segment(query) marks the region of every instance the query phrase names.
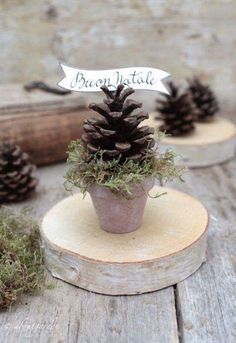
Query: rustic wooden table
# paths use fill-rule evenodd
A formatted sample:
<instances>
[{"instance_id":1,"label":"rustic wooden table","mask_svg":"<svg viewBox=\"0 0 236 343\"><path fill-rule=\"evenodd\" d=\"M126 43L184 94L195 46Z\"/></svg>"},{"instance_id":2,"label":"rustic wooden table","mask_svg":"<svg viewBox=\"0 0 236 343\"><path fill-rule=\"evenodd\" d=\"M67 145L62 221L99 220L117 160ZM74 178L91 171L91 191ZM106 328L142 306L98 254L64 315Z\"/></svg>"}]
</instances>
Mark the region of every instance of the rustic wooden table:
<instances>
[{"instance_id":1,"label":"rustic wooden table","mask_svg":"<svg viewBox=\"0 0 236 343\"><path fill-rule=\"evenodd\" d=\"M138 343L168 343L172 342L203 343L211 343L236 342L236 318L235 279L236 207L235 203L236 197L236 161L231 161L223 165L189 171L184 184L172 185L175 187L201 199L210 212L211 220L208 242L207 261L196 273L177 285L159 291L137 296L108 296L96 294L80 289L55 279L48 274L48 280L55 283L55 289L47 290L39 296L27 297L24 302L13 307L11 311L0 314L0 343L48 342L115 343L121 342ZM34 215L40 219L49 208L67 195L63 187L63 177L66 168L64 164L42 168L38 171L40 182L38 192L32 200L20 206L27 205L33 208Z\"/></svg>"}]
</instances>

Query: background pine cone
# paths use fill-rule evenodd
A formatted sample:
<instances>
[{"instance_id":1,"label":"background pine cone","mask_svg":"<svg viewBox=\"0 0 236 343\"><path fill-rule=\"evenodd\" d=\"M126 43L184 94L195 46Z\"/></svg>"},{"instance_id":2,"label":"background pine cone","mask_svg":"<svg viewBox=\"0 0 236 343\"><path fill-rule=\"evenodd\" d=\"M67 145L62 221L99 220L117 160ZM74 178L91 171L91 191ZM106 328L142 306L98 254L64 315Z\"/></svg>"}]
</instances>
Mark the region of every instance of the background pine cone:
<instances>
[{"instance_id":1,"label":"background pine cone","mask_svg":"<svg viewBox=\"0 0 236 343\"><path fill-rule=\"evenodd\" d=\"M174 136L182 136L191 133L194 129L194 125L192 112L193 110L189 98L189 94L185 93L180 94L179 89L173 82L168 82L170 94L171 95L163 94L165 98L162 100L157 100L157 110L161 115L161 117L156 117L156 119L160 119L164 121L164 125L160 126L160 130Z\"/></svg>"},{"instance_id":2,"label":"background pine cone","mask_svg":"<svg viewBox=\"0 0 236 343\"><path fill-rule=\"evenodd\" d=\"M20 147L10 143L2 143L0 146L0 204L3 203L19 201L23 200L28 197L30 193L34 190L37 184L37 180L32 177L31 173L35 170L35 166L29 163L29 159L28 155L21 150Z\"/></svg>"},{"instance_id":3,"label":"background pine cone","mask_svg":"<svg viewBox=\"0 0 236 343\"><path fill-rule=\"evenodd\" d=\"M191 80L188 80L189 84L189 86L188 90L191 95L192 100L194 107L195 120L200 122L204 122L211 121L213 118L216 112L219 111L218 101L210 87L206 85L203 85L200 80L196 77Z\"/></svg>"},{"instance_id":4,"label":"background pine cone","mask_svg":"<svg viewBox=\"0 0 236 343\"><path fill-rule=\"evenodd\" d=\"M131 88L124 89L124 85L120 84L115 91L110 91L106 86L100 87L107 96L103 103L96 104L92 103L89 107L100 114L103 118L93 119L87 119L84 123L84 133L82 136L82 140L91 154L97 153L99 150L103 150L103 160L111 160L120 157L120 161L122 162L128 159L136 161L140 161L146 153L147 149L152 148L155 144L154 139L150 136L154 133L154 129L147 126L138 127L141 122L149 117L148 113L142 111L132 112L135 110L142 107L142 103L126 98L135 91Z\"/></svg>"}]
</instances>

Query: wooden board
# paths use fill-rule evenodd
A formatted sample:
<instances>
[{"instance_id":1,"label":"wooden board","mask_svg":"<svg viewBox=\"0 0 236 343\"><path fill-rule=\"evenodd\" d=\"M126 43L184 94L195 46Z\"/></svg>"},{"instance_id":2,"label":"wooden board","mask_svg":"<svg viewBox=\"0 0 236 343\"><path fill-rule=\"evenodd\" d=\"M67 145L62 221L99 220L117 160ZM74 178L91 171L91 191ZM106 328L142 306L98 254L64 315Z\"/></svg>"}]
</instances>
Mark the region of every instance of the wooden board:
<instances>
[{"instance_id":1,"label":"wooden board","mask_svg":"<svg viewBox=\"0 0 236 343\"><path fill-rule=\"evenodd\" d=\"M212 123L196 123L196 128L194 132L188 136L182 137L176 137L166 136L160 143L162 150L165 150L171 146L178 156L175 162L179 165L185 165L189 167L200 167L212 165L224 162L234 157L236 144L236 126L230 121L226 119L217 117ZM145 124L153 127L157 127L161 125L161 122L154 119L155 114L151 114L149 119L145 121Z\"/></svg>"},{"instance_id":2,"label":"wooden board","mask_svg":"<svg viewBox=\"0 0 236 343\"><path fill-rule=\"evenodd\" d=\"M43 220L41 230L46 263L49 269L54 276L78 286L95 292L107 294L138 294L163 288L181 281L197 270L205 259L206 241L208 222L208 214L202 204L197 200L183 193L170 189L155 186L151 193L154 195L158 192L168 192L158 199L149 198L146 207L142 227L136 231L128 234L112 234L101 230L89 196L83 199L81 194L77 194L62 201L47 213Z\"/></svg>"},{"instance_id":3,"label":"wooden board","mask_svg":"<svg viewBox=\"0 0 236 343\"><path fill-rule=\"evenodd\" d=\"M211 343L220 342L224 342L227 336L227 342L231 343L235 342L236 332L236 319L235 315L236 301L236 295L235 291L236 283L235 255L236 237L236 229L235 225L236 217L235 198L236 200L236 185L235 181L236 169L236 161L232 160L226 164L205 169L197 169L190 172L186 183L183 188L192 195L203 198L205 205L210 209L211 215L211 224L209 228L208 238L207 263L202 266L200 273L195 273L192 277L176 285L176 303L179 314L179 330L183 342L191 342L195 343L202 342Z\"/></svg>"}]
</instances>

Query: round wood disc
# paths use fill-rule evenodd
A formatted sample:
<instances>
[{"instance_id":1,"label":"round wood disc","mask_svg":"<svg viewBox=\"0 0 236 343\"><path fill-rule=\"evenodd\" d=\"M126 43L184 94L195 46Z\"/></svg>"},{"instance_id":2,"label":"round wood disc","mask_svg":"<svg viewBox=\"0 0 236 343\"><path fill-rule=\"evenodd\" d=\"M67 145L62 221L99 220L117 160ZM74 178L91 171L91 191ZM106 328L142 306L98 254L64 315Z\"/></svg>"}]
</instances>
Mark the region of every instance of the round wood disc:
<instances>
[{"instance_id":1,"label":"round wood disc","mask_svg":"<svg viewBox=\"0 0 236 343\"><path fill-rule=\"evenodd\" d=\"M186 194L172 189L156 187L151 191L151 195L164 192L168 193L156 199L148 198L142 225L139 229L131 233L123 234L114 234L103 231L100 227L89 195L83 199L82 194L77 194L61 201L48 212L42 222L41 232L46 264L54 276L82 288L99 293L116 295L121 294L137 294L157 290L176 283L184 279L197 270L205 259L206 241L208 222L208 213L202 204L197 200Z\"/></svg>"},{"instance_id":2,"label":"round wood disc","mask_svg":"<svg viewBox=\"0 0 236 343\"><path fill-rule=\"evenodd\" d=\"M179 155L177 160L177 164L192 167L196 167L207 166L224 162L234 157L236 144L236 126L231 121L221 118L216 117L214 121L207 123L195 123L195 131L187 136L179 137L174 137L170 136L164 137L160 143L163 149L170 147ZM145 124L153 127L157 127L161 125L160 121L155 120L155 114L151 114L149 119L145 121Z\"/></svg>"}]
</instances>

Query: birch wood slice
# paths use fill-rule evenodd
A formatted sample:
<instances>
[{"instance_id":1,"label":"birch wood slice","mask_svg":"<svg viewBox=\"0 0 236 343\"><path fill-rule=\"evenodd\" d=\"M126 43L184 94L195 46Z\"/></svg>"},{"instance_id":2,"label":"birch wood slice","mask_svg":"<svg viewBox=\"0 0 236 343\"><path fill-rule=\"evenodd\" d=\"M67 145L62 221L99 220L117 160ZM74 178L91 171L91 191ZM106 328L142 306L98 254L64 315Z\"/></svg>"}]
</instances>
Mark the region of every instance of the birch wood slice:
<instances>
[{"instance_id":1,"label":"birch wood slice","mask_svg":"<svg viewBox=\"0 0 236 343\"><path fill-rule=\"evenodd\" d=\"M157 199L148 199L141 228L134 232L125 234L111 234L100 229L92 203L88 195L84 200L81 194L77 194L61 201L48 212L42 221L41 233L46 265L51 272L53 276L79 287L102 294L119 295L138 294L157 290L180 282L196 271L205 259L208 219L208 213L202 204L197 200L186 194L172 189L162 188L155 186L151 192L153 196L158 192L168 192Z\"/></svg>"},{"instance_id":2,"label":"birch wood slice","mask_svg":"<svg viewBox=\"0 0 236 343\"><path fill-rule=\"evenodd\" d=\"M236 138L236 126L230 121L223 118L216 118L212 123L195 123L196 128L194 132L188 136L182 137L166 137L161 141L160 145L163 150L170 147L175 151L178 156L176 160L176 164L191 167L202 167L222 163L233 158L235 156ZM161 125L161 122L154 119L155 115L153 113L149 119L145 121L145 124L154 127Z\"/></svg>"}]
</instances>

